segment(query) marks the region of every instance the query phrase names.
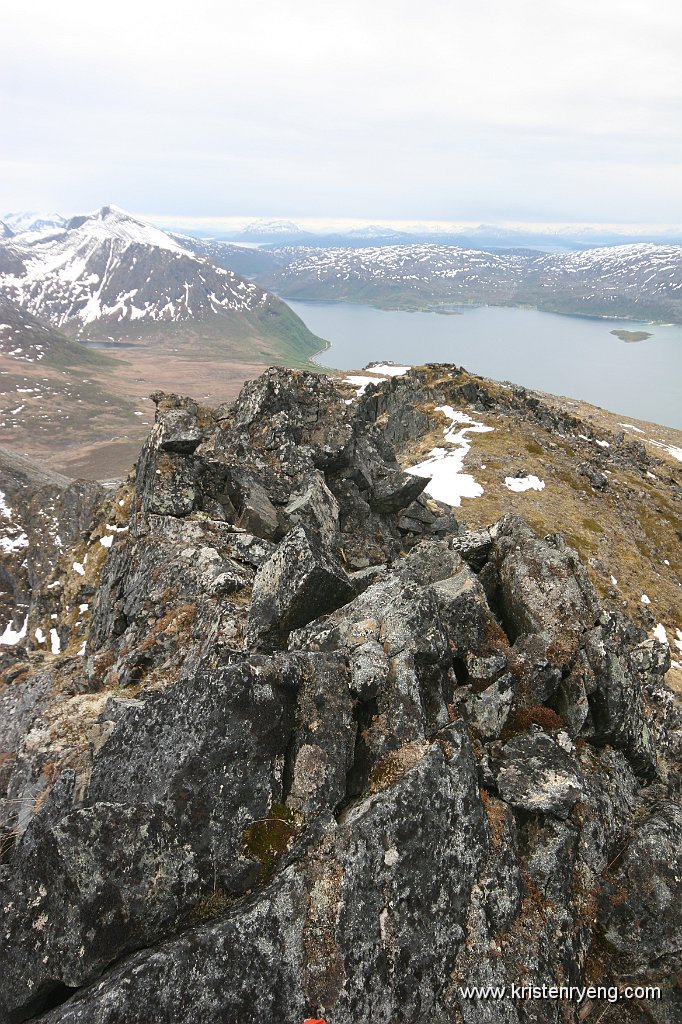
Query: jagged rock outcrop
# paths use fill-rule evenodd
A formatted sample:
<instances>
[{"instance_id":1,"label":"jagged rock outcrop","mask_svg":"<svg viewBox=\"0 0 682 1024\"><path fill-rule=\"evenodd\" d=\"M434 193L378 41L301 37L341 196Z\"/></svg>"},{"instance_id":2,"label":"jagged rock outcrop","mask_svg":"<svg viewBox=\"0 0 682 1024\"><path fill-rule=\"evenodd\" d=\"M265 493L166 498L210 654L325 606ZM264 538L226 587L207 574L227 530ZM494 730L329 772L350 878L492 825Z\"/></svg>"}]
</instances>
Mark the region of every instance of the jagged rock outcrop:
<instances>
[{"instance_id":1,"label":"jagged rock outcrop","mask_svg":"<svg viewBox=\"0 0 682 1024\"><path fill-rule=\"evenodd\" d=\"M0 695L14 718L0 734L6 753L0 904L0 1021L41 1020L50 1024L238 1024L326 1019L330 1024L583 1020L579 1002L470 999L462 986L621 984L625 979L662 986L661 1002L621 1004L629 1021L673 1023L679 1010L682 922L679 906L681 716L664 682L668 649L602 604L578 556L558 533L541 539L514 514L473 533L422 492L427 480L403 474L392 445L424 430L423 380L417 371L348 403L329 377L275 369L245 387L235 406L209 407L157 392L157 418L131 483L109 498L102 523L89 526L79 556L97 564L84 650L33 661L15 652ZM457 377L439 383L440 403L457 401Z\"/></svg>"}]
</instances>

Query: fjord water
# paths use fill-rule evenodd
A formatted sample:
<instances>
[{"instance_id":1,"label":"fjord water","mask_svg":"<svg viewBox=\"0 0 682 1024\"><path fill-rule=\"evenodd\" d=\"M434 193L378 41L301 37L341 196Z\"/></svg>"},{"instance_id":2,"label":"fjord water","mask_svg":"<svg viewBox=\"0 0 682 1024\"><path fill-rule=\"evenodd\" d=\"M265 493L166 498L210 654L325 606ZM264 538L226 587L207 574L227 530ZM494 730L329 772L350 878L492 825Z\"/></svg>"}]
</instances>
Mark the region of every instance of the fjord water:
<instances>
[{"instance_id":1,"label":"fjord water","mask_svg":"<svg viewBox=\"0 0 682 1024\"><path fill-rule=\"evenodd\" d=\"M452 362L474 373L580 399L617 413L682 429L682 327L560 315L531 310L501 307L457 307L458 316L428 312L386 311L356 304L286 300L289 306L301 317L309 329L332 344L316 358L322 366L344 370L360 368L369 362L389 359L399 363ZM612 330L647 330L652 337L638 343L626 343L611 334Z\"/></svg>"}]
</instances>

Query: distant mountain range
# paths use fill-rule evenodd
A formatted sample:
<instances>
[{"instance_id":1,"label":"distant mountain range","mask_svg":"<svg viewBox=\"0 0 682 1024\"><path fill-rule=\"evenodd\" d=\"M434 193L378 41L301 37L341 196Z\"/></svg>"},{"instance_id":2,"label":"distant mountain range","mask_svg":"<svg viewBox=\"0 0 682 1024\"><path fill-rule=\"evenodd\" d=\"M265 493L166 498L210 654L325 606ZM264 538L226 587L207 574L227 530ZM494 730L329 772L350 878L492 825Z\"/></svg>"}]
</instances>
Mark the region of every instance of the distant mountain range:
<instances>
[{"instance_id":1,"label":"distant mountain range","mask_svg":"<svg viewBox=\"0 0 682 1024\"><path fill-rule=\"evenodd\" d=\"M458 304L526 305L557 312L682 322L682 245L639 243L560 253L539 253L522 249L488 251L458 246L426 244L327 248L306 246L288 247L250 252L250 263L261 262L255 276L260 284L288 298L351 301L393 308L440 308Z\"/></svg>"},{"instance_id":2,"label":"distant mountain range","mask_svg":"<svg viewBox=\"0 0 682 1024\"><path fill-rule=\"evenodd\" d=\"M480 243L486 234L496 233L498 244L518 236L512 231L481 225L476 245L451 244L445 234L437 241L414 242L414 237L376 224L354 229L341 236L314 236L291 221L258 221L247 226L237 243L166 232L109 205L96 212L66 220L58 216L28 212L5 215L0 240L0 297L7 312L0 330L0 346L13 352L23 347L17 311L32 317L24 358L36 358L50 349L49 339L37 350L41 325L73 338L141 343L160 337L171 338L183 325L206 328L214 345L231 344L235 358L300 361L321 347L321 343L276 295L292 298L362 302L390 308L446 308L460 304L526 305L557 312L682 322L682 244L644 242L541 253L521 246L484 248ZM251 344L257 338L266 339L266 347ZM300 244L281 244L296 238Z\"/></svg>"},{"instance_id":3,"label":"distant mountain range","mask_svg":"<svg viewBox=\"0 0 682 1024\"><path fill-rule=\"evenodd\" d=\"M426 244L460 246L465 248L488 249L528 248L548 252L574 251L589 248L649 242L660 244L682 244L682 228L653 226L646 230L636 227L599 225L529 226L508 227L491 224L470 225L457 228L446 225L413 224L401 227L377 223L335 228L305 227L291 220L272 220L262 219L251 222L242 228L229 230L216 221L215 227L203 230L212 240L266 248L307 245L318 248L378 246Z\"/></svg>"},{"instance_id":4,"label":"distant mountain range","mask_svg":"<svg viewBox=\"0 0 682 1024\"><path fill-rule=\"evenodd\" d=\"M39 213L35 211L22 211L1 215L0 223L10 230L11 235L27 232L38 232L63 227L67 219L57 214Z\"/></svg>"}]
</instances>

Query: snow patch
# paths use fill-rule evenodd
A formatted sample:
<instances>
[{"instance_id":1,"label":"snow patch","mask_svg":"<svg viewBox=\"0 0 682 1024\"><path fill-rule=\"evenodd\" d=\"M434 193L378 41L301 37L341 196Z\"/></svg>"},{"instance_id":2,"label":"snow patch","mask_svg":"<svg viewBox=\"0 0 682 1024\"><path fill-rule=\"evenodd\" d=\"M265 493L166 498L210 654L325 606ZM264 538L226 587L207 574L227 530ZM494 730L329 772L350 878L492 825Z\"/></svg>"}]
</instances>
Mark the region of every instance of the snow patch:
<instances>
[{"instance_id":1,"label":"snow patch","mask_svg":"<svg viewBox=\"0 0 682 1024\"><path fill-rule=\"evenodd\" d=\"M480 433L489 432L494 429L449 406L440 406L436 410L444 413L453 425L444 429L445 441L451 448L435 447L429 454L429 458L417 465L406 470L410 474L422 477L431 477L430 481L424 491L435 499L456 507L461 505L461 498L479 498L484 492L483 487L469 474L462 473L464 460L471 447L466 435L470 433ZM457 430L455 424L462 424Z\"/></svg>"},{"instance_id":2,"label":"snow patch","mask_svg":"<svg viewBox=\"0 0 682 1024\"><path fill-rule=\"evenodd\" d=\"M374 377L359 375L351 375L344 378L344 381L357 388L357 393L356 397L360 397L364 394L367 387L372 384L387 380L387 377Z\"/></svg>"},{"instance_id":3,"label":"snow patch","mask_svg":"<svg viewBox=\"0 0 682 1024\"><path fill-rule=\"evenodd\" d=\"M525 477L505 477L505 486L510 490L518 493L530 490L542 491L545 487L545 482L534 475L531 474Z\"/></svg>"},{"instance_id":4,"label":"snow patch","mask_svg":"<svg viewBox=\"0 0 682 1024\"><path fill-rule=\"evenodd\" d=\"M669 642L667 636L665 628L662 623L658 623L653 631L653 637L663 644L669 647Z\"/></svg>"},{"instance_id":5,"label":"snow patch","mask_svg":"<svg viewBox=\"0 0 682 1024\"><path fill-rule=\"evenodd\" d=\"M665 442L649 439L649 443L665 451L679 461L682 462L682 448L672 445L666 444Z\"/></svg>"},{"instance_id":6,"label":"snow patch","mask_svg":"<svg viewBox=\"0 0 682 1024\"><path fill-rule=\"evenodd\" d=\"M376 373L384 374L389 377L400 376L404 375L413 368L410 366L402 366L390 364L380 363L378 364L372 364L367 366L366 369Z\"/></svg>"},{"instance_id":7,"label":"snow patch","mask_svg":"<svg viewBox=\"0 0 682 1024\"><path fill-rule=\"evenodd\" d=\"M29 543L27 535L23 532L15 538L0 537L0 551L7 553L12 553L27 547Z\"/></svg>"},{"instance_id":8,"label":"snow patch","mask_svg":"<svg viewBox=\"0 0 682 1024\"><path fill-rule=\"evenodd\" d=\"M4 631L0 637L0 645L5 645L12 646L17 644L27 636L28 615L27 613L23 625L19 631L15 631L11 620L7 625Z\"/></svg>"}]
</instances>

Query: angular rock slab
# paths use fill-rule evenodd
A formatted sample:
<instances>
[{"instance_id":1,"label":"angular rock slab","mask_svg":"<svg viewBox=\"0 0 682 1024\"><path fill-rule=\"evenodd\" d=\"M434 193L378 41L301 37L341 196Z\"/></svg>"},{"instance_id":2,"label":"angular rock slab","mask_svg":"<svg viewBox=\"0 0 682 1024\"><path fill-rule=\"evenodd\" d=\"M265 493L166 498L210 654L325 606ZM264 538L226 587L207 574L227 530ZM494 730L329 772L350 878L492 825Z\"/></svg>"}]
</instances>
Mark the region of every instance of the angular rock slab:
<instances>
[{"instance_id":1,"label":"angular rock slab","mask_svg":"<svg viewBox=\"0 0 682 1024\"><path fill-rule=\"evenodd\" d=\"M323 474L316 470L305 482L297 494L291 498L284 511L293 526L301 526L319 539L324 549L334 551L339 543L339 506L337 500L326 485Z\"/></svg>"},{"instance_id":2,"label":"angular rock slab","mask_svg":"<svg viewBox=\"0 0 682 1024\"><path fill-rule=\"evenodd\" d=\"M129 951L160 940L199 899L218 888L227 893L241 893L259 879L260 863L244 855L243 830L253 821L267 817L273 804L282 800L282 774L287 749L293 738L296 694L303 675L316 675L309 656L282 656L277 659L259 659L195 676L124 709L94 760L86 806L69 809L57 819L35 816L0 881L2 996L17 1017L39 997L62 985L77 986L95 978L107 964ZM319 675L331 685L338 675L320 665ZM328 734L328 756L334 760L333 736ZM339 676L340 693L348 691L343 675Z\"/></svg>"},{"instance_id":3,"label":"angular rock slab","mask_svg":"<svg viewBox=\"0 0 682 1024\"><path fill-rule=\"evenodd\" d=\"M682 904L680 900L680 881L682 877L682 807L667 801L655 807L653 813L638 827L621 860L615 867L602 892L600 920L604 927L606 939L617 949L638 961L644 962L663 956L682 952Z\"/></svg>"},{"instance_id":4,"label":"angular rock slab","mask_svg":"<svg viewBox=\"0 0 682 1024\"><path fill-rule=\"evenodd\" d=\"M355 595L354 587L340 564L322 548L320 544L301 527L297 527L280 543L269 560L259 570L255 580L246 642L261 649L268 650L284 644L290 632L350 601Z\"/></svg>"}]
</instances>

